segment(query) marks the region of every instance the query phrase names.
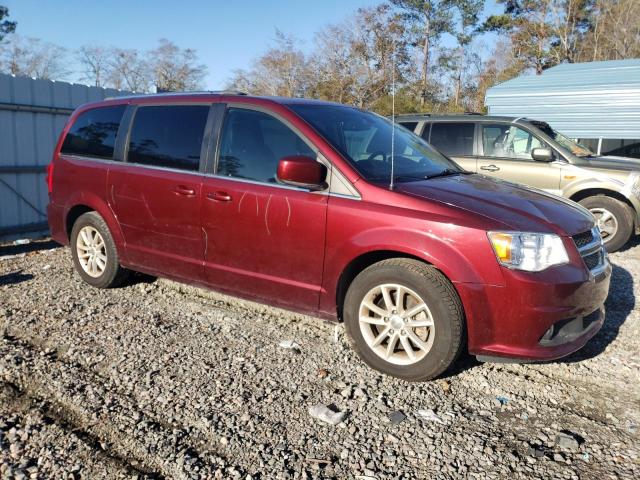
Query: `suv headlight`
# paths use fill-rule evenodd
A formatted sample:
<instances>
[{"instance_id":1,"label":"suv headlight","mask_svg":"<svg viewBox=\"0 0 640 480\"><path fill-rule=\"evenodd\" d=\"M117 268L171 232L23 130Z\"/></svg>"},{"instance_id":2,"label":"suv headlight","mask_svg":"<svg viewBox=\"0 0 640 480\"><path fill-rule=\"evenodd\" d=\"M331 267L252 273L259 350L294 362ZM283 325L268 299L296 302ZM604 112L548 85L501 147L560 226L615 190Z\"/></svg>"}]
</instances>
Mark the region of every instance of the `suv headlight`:
<instances>
[{"instance_id":1,"label":"suv headlight","mask_svg":"<svg viewBox=\"0 0 640 480\"><path fill-rule=\"evenodd\" d=\"M499 263L509 268L534 272L541 271L551 266L564 264L569 262L567 253L561 238L554 234L550 234L519 232L488 232L488 237Z\"/></svg>"},{"instance_id":2,"label":"suv headlight","mask_svg":"<svg viewBox=\"0 0 640 480\"><path fill-rule=\"evenodd\" d=\"M628 177L624 187L622 191L623 195L631 196L635 196L636 198L640 199L640 172L631 172Z\"/></svg>"}]
</instances>

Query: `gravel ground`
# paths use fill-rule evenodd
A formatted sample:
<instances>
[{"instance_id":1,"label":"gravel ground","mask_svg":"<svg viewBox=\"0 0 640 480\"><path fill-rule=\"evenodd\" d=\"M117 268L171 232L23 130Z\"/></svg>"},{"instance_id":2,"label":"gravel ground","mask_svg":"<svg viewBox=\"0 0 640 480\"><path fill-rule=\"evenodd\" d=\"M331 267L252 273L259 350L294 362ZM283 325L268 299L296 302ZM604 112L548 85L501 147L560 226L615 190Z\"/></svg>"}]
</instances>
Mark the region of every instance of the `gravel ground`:
<instances>
[{"instance_id":1,"label":"gravel ground","mask_svg":"<svg viewBox=\"0 0 640 480\"><path fill-rule=\"evenodd\" d=\"M640 317L635 298L640 295L640 241L611 257L615 267L604 328L583 350L557 363L520 365L479 363L465 355L445 379L415 385L378 374L364 365L349 347L341 326L165 281L140 276L117 290L96 290L82 283L74 272L68 249L30 244L25 256L11 257L20 247L0 248L0 478L350 478L363 479L412 478L640 478L639 436L640 410ZM322 422L309 413L317 403L344 413L337 426Z\"/></svg>"}]
</instances>

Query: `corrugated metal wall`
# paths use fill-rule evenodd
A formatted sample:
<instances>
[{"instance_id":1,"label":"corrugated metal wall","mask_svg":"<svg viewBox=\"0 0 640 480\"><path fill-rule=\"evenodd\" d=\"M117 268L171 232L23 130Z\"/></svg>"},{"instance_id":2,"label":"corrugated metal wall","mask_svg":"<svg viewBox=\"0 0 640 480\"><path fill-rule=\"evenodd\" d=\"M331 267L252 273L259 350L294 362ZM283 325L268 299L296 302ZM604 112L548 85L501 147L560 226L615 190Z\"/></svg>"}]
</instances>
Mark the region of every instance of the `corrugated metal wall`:
<instances>
[{"instance_id":1,"label":"corrugated metal wall","mask_svg":"<svg viewBox=\"0 0 640 480\"><path fill-rule=\"evenodd\" d=\"M0 74L0 239L9 237L34 235L47 230L46 219L46 206L48 199L47 187L45 183L45 167L51 160L53 150L68 116L76 107L86 102L102 100L107 97L131 93L121 91L74 84Z\"/></svg>"},{"instance_id":2,"label":"corrugated metal wall","mask_svg":"<svg viewBox=\"0 0 640 480\"><path fill-rule=\"evenodd\" d=\"M521 116L547 121L556 129L568 136L575 138L589 138L640 139L640 58L631 60L609 61L574 64L564 64L548 69L541 75L525 75L498 85L487 91L485 102L491 115Z\"/></svg>"}]
</instances>

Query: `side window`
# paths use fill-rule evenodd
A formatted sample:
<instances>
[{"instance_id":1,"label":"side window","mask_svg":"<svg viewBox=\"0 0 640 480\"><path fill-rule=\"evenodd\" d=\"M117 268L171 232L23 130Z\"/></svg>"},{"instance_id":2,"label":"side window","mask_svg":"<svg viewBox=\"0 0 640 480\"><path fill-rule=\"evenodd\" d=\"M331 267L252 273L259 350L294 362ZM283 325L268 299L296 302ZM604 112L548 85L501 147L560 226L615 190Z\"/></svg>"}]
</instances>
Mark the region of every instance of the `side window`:
<instances>
[{"instance_id":1,"label":"side window","mask_svg":"<svg viewBox=\"0 0 640 480\"><path fill-rule=\"evenodd\" d=\"M531 152L534 148L545 147L546 145L536 137L521 128L511 125L487 124L489 125L482 125L482 138L484 153L484 157L510 158L525 159L532 160Z\"/></svg>"},{"instance_id":2,"label":"side window","mask_svg":"<svg viewBox=\"0 0 640 480\"><path fill-rule=\"evenodd\" d=\"M96 108L80 114L66 136L62 146L61 152L65 154L92 157L112 160L116 136L126 105L118 105L116 106Z\"/></svg>"},{"instance_id":3,"label":"side window","mask_svg":"<svg viewBox=\"0 0 640 480\"><path fill-rule=\"evenodd\" d=\"M598 153L599 139L597 138L592 138L590 139L577 139L577 142L581 145L583 145L588 148L593 152L597 154Z\"/></svg>"},{"instance_id":4,"label":"side window","mask_svg":"<svg viewBox=\"0 0 640 480\"><path fill-rule=\"evenodd\" d=\"M624 156L629 157L640 158L640 139L602 139L602 154L605 155Z\"/></svg>"},{"instance_id":5,"label":"side window","mask_svg":"<svg viewBox=\"0 0 640 480\"><path fill-rule=\"evenodd\" d=\"M263 182L275 183L278 163L282 157L294 155L302 155L315 158L316 154L299 136L283 123L270 115L257 111L239 108L228 108L222 131L217 171L219 175L229 176Z\"/></svg>"},{"instance_id":6,"label":"side window","mask_svg":"<svg viewBox=\"0 0 640 480\"><path fill-rule=\"evenodd\" d=\"M418 122L398 122L400 125L412 132L414 132L417 126Z\"/></svg>"},{"instance_id":7,"label":"side window","mask_svg":"<svg viewBox=\"0 0 640 480\"><path fill-rule=\"evenodd\" d=\"M473 144L475 123L471 122L457 123L449 122L444 122L440 123L433 123L431 130L430 141L431 145L446 155L451 156L469 156L473 155Z\"/></svg>"},{"instance_id":8,"label":"side window","mask_svg":"<svg viewBox=\"0 0 640 480\"><path fill-rule=\"evenodd\" d=\"M197 171L199 167L202 143L209 110L209 106L201 105L170 105L166 106L147 106L137 107L130 136L127 162L193 171Z\"/></svg>"}]
</instances>

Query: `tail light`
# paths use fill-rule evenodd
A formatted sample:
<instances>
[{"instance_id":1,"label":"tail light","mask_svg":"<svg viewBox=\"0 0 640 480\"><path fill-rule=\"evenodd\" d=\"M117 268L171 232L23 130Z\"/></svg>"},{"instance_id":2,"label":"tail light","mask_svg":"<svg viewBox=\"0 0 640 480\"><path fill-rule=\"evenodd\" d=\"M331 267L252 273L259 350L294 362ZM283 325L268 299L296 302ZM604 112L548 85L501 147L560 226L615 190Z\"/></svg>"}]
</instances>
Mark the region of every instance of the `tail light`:
<instances>
[{"instance_id":1,"label":"tail light","mask_svg":"<svg viewBox=\"0 0 640 480\"><path fill-rule=\"evenodd\" d=\"M53 189L53 177L54 163L53 161L48 164L46 171L46 180L48 188L48 193L51 194Z\"/></svg>"}]
</instances>

